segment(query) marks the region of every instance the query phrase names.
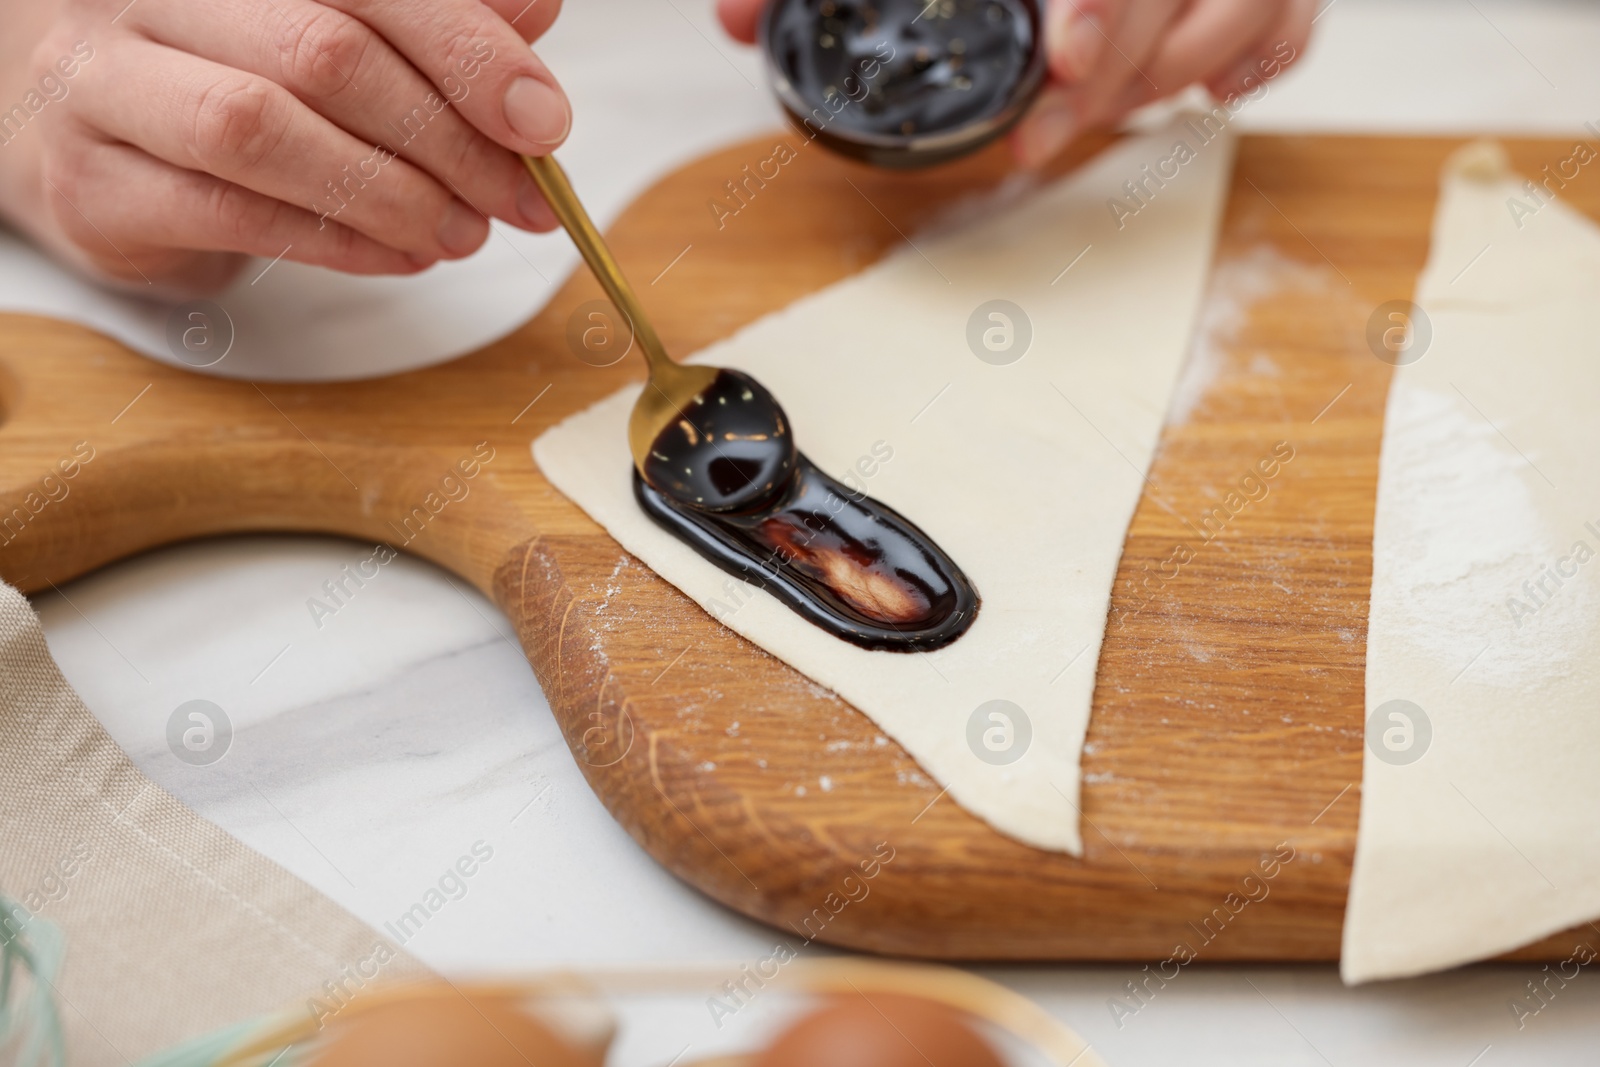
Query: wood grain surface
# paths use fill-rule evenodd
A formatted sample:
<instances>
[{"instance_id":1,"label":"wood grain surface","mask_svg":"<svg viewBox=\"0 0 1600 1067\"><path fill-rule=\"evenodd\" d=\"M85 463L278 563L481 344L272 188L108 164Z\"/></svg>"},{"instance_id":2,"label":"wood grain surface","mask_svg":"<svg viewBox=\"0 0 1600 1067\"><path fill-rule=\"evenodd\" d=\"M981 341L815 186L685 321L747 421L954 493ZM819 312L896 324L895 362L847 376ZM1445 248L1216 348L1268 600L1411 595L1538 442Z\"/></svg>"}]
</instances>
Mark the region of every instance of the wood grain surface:
<instances>
[{"instance_id":1,"label":"wood grain surface","mask_svg":"<svg viewBox=\"0 0 1600 1067\"><path fill-rule=\"evenodd\" d=\"M134 553L189 538L248 531L314 531L391 544L454 570L492 596L511 618L577 759L605 806L655 858L693 886L788 935L886 953L967 959L1165 959L1182 942L1203 959L1336 959L1361 795L1364 651L1377 460L1390 370L1367 348L1367 321L1379 303L1407 297L1426 256L1439 167L1456 140L1249 136L1242 141L1203 322L1122 558L1083 762L1084 858L1039 852L1000 836L956 805L864 716L718 624L629 556L539 476L527 445L542 429L643 374L636 360L595 369L567 345L568 319L600 290L586 274L573 277L541 315L497 344L443 366L362 383L291 385L218 380L157 365L86 329L33 317L0 318L0 577L33 593ZM952 203L1000 183L1008 165L999 150L927 174L880 173L804 148L732 216L708 205L794 134L776 132L691 164L650 189L618 221L611 236L670 349L682 356L871 262ZM1295 456L1215 537L1201 537L1203 518L1281 441ZM1569 154L1565 142L1509 142L1515 164L1529 174ZM1562 195L1600 215L1600 185L1590 176ZM94 452L69 481L45 482L82 441ZM1269 881L1245 883L1284 842L1295 854ZM1564 958L1571 940L1558 935L1518 953L1525 958ZM482 441L493 454L469 480L458 473ZM1258 883L1269 895L1236 911L1226 902Z\"/></svg>"}]
</instances>

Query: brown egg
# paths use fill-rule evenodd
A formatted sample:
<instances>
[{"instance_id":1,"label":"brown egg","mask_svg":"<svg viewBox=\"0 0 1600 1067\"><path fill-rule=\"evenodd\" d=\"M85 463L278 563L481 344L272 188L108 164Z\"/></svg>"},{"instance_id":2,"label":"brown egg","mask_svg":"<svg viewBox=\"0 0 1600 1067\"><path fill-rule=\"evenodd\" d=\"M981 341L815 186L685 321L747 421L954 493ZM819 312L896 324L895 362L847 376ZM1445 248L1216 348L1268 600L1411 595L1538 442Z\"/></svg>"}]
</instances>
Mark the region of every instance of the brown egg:
<instances>
[{"instance_id":1,"label":"brown egg","mask_svg":"<svg viewBox=\"0 0 1600 1067\"><path fill-rule=\"evenodd\" d=\"M927 1000L900 995L869 993L835 997L825 1006L801 1018L752 1061L752 1067L1003 1067L1003 1060L954 1008Z\"/></svg>"},{"instance_id":2,"label":"brown egg","mask_svg":"<svg viewBox=\"0 0 1600 1067\"><path fill-rule=\"evenodd\" d=\"M447 988L438 995L379 1006L330 1023L328 1045L311 1058L310 1067L531 1067L603 1067L604 1048L579 1051L511 999L460 994Z\"/></svg>"}]
</instances>

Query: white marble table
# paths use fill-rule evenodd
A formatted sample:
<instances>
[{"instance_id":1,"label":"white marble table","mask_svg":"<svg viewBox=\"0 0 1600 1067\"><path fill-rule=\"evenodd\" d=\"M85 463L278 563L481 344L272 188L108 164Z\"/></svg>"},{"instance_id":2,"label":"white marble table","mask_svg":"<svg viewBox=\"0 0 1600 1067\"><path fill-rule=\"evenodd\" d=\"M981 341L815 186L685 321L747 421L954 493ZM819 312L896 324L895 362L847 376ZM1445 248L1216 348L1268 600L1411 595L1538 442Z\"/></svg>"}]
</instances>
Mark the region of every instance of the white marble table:
<instances>
[{"instance_id":1,"label":"white marble table","mask_svg":"<svg viewBox=\"0 0 1600 1067\"><path fill-rule=\"evenodd\" d=\"M406 944L432 965L454 973L530 968L554 963L727 962L730 970L769 954L778 934L722 909L661 870L613 823L580 776L504 618L482 597L440 570L407 558L389 565L335 616L315 620L305 604L343 566L367 557L372 546L322 539L257 537L183 545L120 564L37 600L54 654L89 706L148 774L197 810L379 927L400 916L474 845L493 856ZM1508 1006L1539 969L1487 966L1431 979L1344 990L1332 967L1195 967L1119 1028L1106 1004L1138 970L1128 966L1047 966L984 969L1045 1003L1119 1067L1148 1064L1588 1064L1600 1059L1600 975L1580 974L1519 1029ZM1336 0L1321 16L1312 57L1244 115L1251 128L1575 134L1600 111L1600 7L1582 3ZM602 217L691 145L707 146L775 122L753 58L717 35L704 0L571 0L543 53L570 86L581 118L566 157L575 170L611 177L597 198ZM796 1004L772 995L717 1029L703 1001L706 994L624 1003L628 1030L613 1062L630 1067L741 1046ZM237 732L226 757L209 767L186 766L166 748L166 723L178 705L199 698L223 707Z\"/></svg>"}]
</instances>

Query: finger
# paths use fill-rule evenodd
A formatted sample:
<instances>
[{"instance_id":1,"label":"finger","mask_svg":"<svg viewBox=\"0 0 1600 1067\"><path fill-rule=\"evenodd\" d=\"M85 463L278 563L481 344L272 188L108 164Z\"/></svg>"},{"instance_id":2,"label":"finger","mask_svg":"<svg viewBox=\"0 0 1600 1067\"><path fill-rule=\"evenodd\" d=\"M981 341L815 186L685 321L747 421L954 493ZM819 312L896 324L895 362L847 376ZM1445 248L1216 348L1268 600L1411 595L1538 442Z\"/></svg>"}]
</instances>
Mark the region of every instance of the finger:
<instances>
[{"instance_id":1,"label":"finger","mask_svg":"<svg viewBox=\"0 0 1600 1067\"><path fill-rule=\"evenodd\" d=\"M717 14L727 32L735 39L748 44L754 44L757 38L759 20L767 0L717 0Z\"/></svg>"},{"instance_id":2,"label":"finger","mask_svg":"<svg viewBox=\"0 0 1600 1067\"><path fill-rule=\"evenodd\" d=\"M1090 70L1077 81L1047 87L1011 136L1012 152L1022 166L1035 169L1051 159L1084 130L1120 116L1116 106L1124 98L1133 79L1149 82L1141 67L1155 47L1160 35L1182 0L1133 0L1127 3L1109 3L1093 12L1083 8L1083 18L1073 13L1075 30L1095 34L1102 42ZM1115 18L1109 30L1099 24L1100 18ZM1072 0L1081 10L1082 0Z\"/></svg>"},{"instance_id":3,"label":"finger","mask_svg":"<svg viewBox=\"0 0 1600 1067\"><path fill-rule=\"evenodd\" d=\"M1011 133L1010 140L1014 156L1021 166L1031 169L1039 168L1053 158L1073 140L1080 128L1073 102L1073 94L1064 87L1052 85L1042 91L1029 112Z\"/></svg>"},{"instance_id":4,"label":"finger","mask_svg":"<svg viewBox=\"0 0 1600 1067\"><path fill-rule=\"evenodd\" d=\"M1050 0L1046 13L1045 42L1051 73L1059 81L1069 84L1081 82L1092 71L1107 47L1106 25L1115 25L1123 0Z\"/></svg>"},{"instance_id":5,"label":"finger","mask_svg":"<svg viewBox=\"0 0 1600 1067\"><path fill-rule=\"evenodd\" d=\"M437 87L456 72L459 64L476 60L482 68L478 78L481 88L460 101L458 107L464 118L498 144L524 154L547 154L564 141L571 127L571 109L556 80L500 14L477 0L328 0L329 4L359 18L386 39Z\"/></svg>"},{"instance_id":6,"label":"finger","mask_svg":"<svg viewBox=\"0 0 1600 1067\"><path fill-rule=\"evenodd\" d=\"M1280 8L1277 18L1262 34L1245 59L1231 70L1207 81L1208 88L1219 98L1243 91L1253 91L1253 81L1270 81L1298 60L1307 47L1315 14L1316 0L1290 0Z\"/></svg>"},{"instance_id":7,"label":"finger","mask_svg":"<svg viewBox=\"0 0 1600 1067\"><path fill-rule=\"evenodd\" d=\"M323 223L312 213L199 172L172 166L130 146L86 139L47 173L58 221L103 272L124 280L159 277L194 287L221 280L202 276L220 261L194 257L195 252L223 253L287 259L357 274L411 274L428 267L431 261L411 257L333 222ZM184 272L195 277L172 276L175 262L193 260Z\"/></svg>"},{"instance_id":8,"label":"finger","mask_svg":"<svg viewBox=\"0 0 1600 1067\"><path fill-rule=\"evenodd\" d=\"M526 43L530 44L543 36L554 22L562 9L562 0L483 0L491 9L508 23Z\"/></svg>"},{"instance_id":9,"label":"finger","mask_svg":"<svg viewBox=\"0 0 1600 1067\"><path fill-rule=\"evenodd\" d=\"M1181 15L1158 47L1147 69L1152 79L1161 86L1164 95L1226 72L1231 73L1241 61L1252 55L1261 36L1279 17L1279 6L1255 0L1201 0Z\"/></svg>"},{"instance_id":10,"label":"finger","mask_svg":"<svg viewBox=\"0 0 1600 1067\"><path fill-rule=\"evenodd\" d=\"M1147 67L1160 41L1183 6L1183 0L1130 0L1117 11L1117 20L1107 31L1107 46L1091 71L1081 82L1081 95L1073 102L1083 128L1113 123L1125 112L1124 103L1137 80L1146 91L1158 96L1177 91L1181 86L1160 84L1151 75Z\"/></svg>"},{"instance_id":11,"label":"finger","mask_svg":"<svg viewBox=\"0 0 1600 1067\"><path fill-rule=\"evenodd\" d=\"M483 66L475 61L460 65L438 90L363 22L311 0L276 0L269 4L243 4L223 20L213 11L185 2L145 10L134 25L157 42L277 82L324 117L372 146L382 145L432 175L483 212L528 229L549 231L557 222L517 157L476 130L452 107L440 107L441 100L459 101L472 93Z\"/></svg>"},{"instance_id":12,"label":"finger","mask_svg":"<svg viewBox=\"0 0 1600 1067\"><path fill-rule=\"evenodd\" d=\"M204 172L257 193L326 215L388 246L426 258L458 258L476 250L487 239L488 225L481 216L416 167L358 140L320 116L272 81L140 39L108 51L79 90L79 114L94 128L178 167Z\"/></svg>"}]
</instances>

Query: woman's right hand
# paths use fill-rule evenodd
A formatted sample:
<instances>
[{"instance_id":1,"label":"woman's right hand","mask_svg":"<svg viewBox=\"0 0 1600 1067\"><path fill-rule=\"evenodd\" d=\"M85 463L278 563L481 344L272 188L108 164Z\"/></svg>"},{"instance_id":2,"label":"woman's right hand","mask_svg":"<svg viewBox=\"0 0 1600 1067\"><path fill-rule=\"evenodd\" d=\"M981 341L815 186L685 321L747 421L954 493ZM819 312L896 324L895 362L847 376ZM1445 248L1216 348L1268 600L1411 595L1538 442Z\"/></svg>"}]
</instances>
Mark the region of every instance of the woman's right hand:
<instances>
[{"instance_id":1,"label":"woman's right hand","mask_svg":"<svg viewBox=\"0 0 1600 1067\"><path fill-rule=\"evenodd\" d=\"M0 0L0 10L36 27L30 42L9 31L0 109L0 211L47 249L99 279L144 292L186 295L217 289L235 276L246 256L279 257L360 274L405 274L472 253L488 238L488 215L529 230L548 231L557 224L517 155L547 153L565 139L572 119L568 102L548 71L526 46L547 30L560 8L557 0L44 0Z\"/></svg>"}]
</instances>

